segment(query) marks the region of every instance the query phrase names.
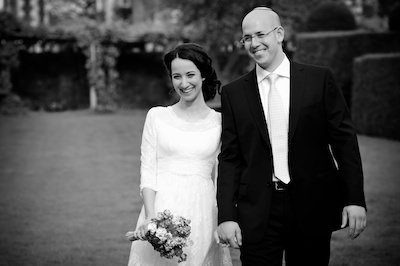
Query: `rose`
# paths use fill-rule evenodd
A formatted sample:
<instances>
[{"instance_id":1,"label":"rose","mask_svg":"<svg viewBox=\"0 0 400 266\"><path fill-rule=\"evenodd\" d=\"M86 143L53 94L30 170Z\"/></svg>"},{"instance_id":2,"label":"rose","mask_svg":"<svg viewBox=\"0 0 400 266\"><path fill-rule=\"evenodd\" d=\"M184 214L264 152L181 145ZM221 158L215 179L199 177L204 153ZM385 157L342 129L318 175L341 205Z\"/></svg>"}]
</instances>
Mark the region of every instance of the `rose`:
<instances>
[{"instance_id":1,"label":"rose","mask_svg":"<svg viewBox=\"0 0 400 266\"><path fill-rule=\"evenodd\" d=\"M156 237L160 238L160 239L165 237L166 233L167 235L167 230L164 228L157 228L155 232Z\"/></svg>"},{"instance_id":2,"label":"rose","mask_svg":"<svg viewBox=\"0 0 400 266\"><path fill-rule=\"evenodd\" d=\"M157 229L157 225L154 223L152 222L148 224L148 230L151 231L149 232L153 234L156 230Z\"/></svg>"},{"instance_id":3,"label":"rose","mask_svg":"<svg viewBox=\"0 0 400 266\"><path fill-rule=\"evenodd\" d=\"M191 221L180 216L174 217L170 211L166 210L163 212L158 213L157 217L150 220L152 221L147 226L148 230L146 234L145 240L149 242L157 252L159 252L161 257L169 258L178 257L178 262L186 261L187 257L187 254L183 253L183 247L194 244L189 237L191 229L190 224ZM135 232L128 232L126 235L129 241L139 240L134 236Z\"/></svg>"}]
</instances>

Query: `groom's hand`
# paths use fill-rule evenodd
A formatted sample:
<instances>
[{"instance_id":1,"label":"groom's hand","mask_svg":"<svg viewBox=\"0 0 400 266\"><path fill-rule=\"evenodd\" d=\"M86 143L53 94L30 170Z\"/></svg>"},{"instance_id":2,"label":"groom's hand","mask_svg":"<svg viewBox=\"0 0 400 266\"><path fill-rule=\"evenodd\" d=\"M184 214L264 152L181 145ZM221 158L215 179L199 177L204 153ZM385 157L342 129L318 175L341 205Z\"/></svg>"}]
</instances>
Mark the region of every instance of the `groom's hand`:
<instances>
[{"instance_id":1,"label":"groom's hand","mask_svg":"<svg viewBox=\"0 0 400 266\"><path fill-rule=\"evenodd\" d=\"M342 213L342 223L341 227L344 228L347 224L349 227L349 236L352 240L358 237L366 227L367 220L366 215L366 211L364 207L353 205L348 205L350 206L345 206Z\"/></svg>"},{"instance_id":2,"label":"groom's hand","mask_svg":"<svg viewBox=\"0 0 400 266\"><path fill-rule=\"evenodd\" d=\"M219 242L222 244L228 244L230 247L239 249L242 244L242 237L241 230L238 224L238 223L231 221L227 221L220 224L217 229L217 233L219 238Z\"/></svg>"}]
</instances>

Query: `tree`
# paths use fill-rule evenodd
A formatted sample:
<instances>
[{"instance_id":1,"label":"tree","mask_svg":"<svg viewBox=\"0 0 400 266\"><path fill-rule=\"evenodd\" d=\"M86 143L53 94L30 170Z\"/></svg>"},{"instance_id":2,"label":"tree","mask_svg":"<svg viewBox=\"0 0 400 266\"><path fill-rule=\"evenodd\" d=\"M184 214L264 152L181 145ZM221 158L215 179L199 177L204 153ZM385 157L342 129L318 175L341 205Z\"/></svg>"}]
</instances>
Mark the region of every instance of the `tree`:
<instances>
[{"instance_id":1,"label":"tree","mask_svg":"<svg viewBox=\"0 0 400 266\"><path fill-rule=\"evenodd\" d=\"M182 15L180 25L182 25L181 33L184 39L199 43L207 48L213 58L218 58L219 51L232 51L225 63L218 63L218 73L223 82L232 79L231 75L232 67L236 65L241 52L240 45L238 41L241 36L241 21L246 13L256 6L269 6L279 13L282 24L286 30L286 38L291 38L295 31L302 30L306 17L310 9L319 3L336 0L312 0L308 1L298 0L263 0L265 1L253 0L244 1L238 0L221 0L217 1L211 0L188 0L184 1L174 0L168 0L163 3L172 8L180 9Z\"/></svg>"},{"instance_id":2,"label":"tree","mask_svg":"<svg viewBox=\"0 0 400 266\"><path fill-rule=\"evenodd\" d=\"M0 40L1 38L0 47L0 95L6 94L10 93L12 88L11 77L11 71L16 68L19 64L19 52L22 48L21 44L8 37L13 35L20 34L24 32L25 28L21 22L13 15L9 13L5 12L0 12Z\"/></svg>"},{"instance_id":3,"label":"tree","mask_svg":"<svg viewBox=\"0 0 400 266\"><path fill-rule=\"evenodd\" d=\"M319 31L346 31L355 30L357 27L356 22L354 16L347 6L343 3L335 2L328 2L321 4L314 8L312 10L307 18L307 30L312 32Z\"/></svg>"},{"instance_id":4,"label":"tree","mask_svg":"<svg viewBox=\"0 0 400 266\"><path fill-rule=\"evenodd\" d=\"M396 6L400 4L398 0L379 0L379 15L384 16L389 16L389 15Z\"/></svg>"},{"instance_id":5,"label":"tree","mask_svg":"<svg viewBox=\"0 0 400 266\"><path fill-rule=\"evenodd\" d=\"M96 19L97 14L96 9L96 0L53 0L49 2L49 8L51 23L52 25L57 24L61 24L73 20L86 18L84 19Z\"/></svg>"},{"instance_id":6,"label":"tree","mask_svg":"<svg viewBox=\"0 0 400 266\"><path fill-rule=\"evenodd\" d=\"M78 46L86 57L86 62L87 76L90 89L90 104L91 108L101 111L112 111L116 109L116 85L118 78L118 73L116 70L116 60L119 55L118 49L115 46L115 39L118 39L118 32L113 30L113 18L112 16L114 0L106 0L102 11L98 10L98 0L53 0L51 3L51 17L52 22L49 28L50 32L75 38Z\"/></svg>"},{"instance_id":7,"label":"tree","mask_svg":"<svg viewBox=\"0 0 400 266\"><path fill-rule=\"evenodd\" d=\"M181 20L178 24L182 26L180 32L184 40L198 43L204 46L215 61L220 61L215 64L220 79L225 82L231 79L230 75L232 67L235 65L240 55L240 46L238 41L241 36L241 21L244 15L252 8L257 5L271 4L271 1L266 1L250 0L246 1L236 0L221 0L217 1L211 0L191 0L185 1L173 0L169 0L163 3L168 7L180 10L182 15ZM221 51L229 51L229 57L219 60Z\"/></svg>"}]
</instances>

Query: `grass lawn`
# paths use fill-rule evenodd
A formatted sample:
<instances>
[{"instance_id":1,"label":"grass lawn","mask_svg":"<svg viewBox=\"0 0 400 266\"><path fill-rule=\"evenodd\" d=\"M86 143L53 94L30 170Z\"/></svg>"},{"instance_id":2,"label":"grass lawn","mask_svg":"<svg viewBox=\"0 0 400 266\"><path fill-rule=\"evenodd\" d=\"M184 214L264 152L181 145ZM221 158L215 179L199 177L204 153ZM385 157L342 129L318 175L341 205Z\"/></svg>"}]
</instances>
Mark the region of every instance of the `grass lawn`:
<instances>
[{"instance_id":1,"label":"grass lawn","mask_svg":"<svg viewBox=\"0 0 400 266\"><path fill-rule=\"evenodd\" d=\"M134 110L102 115L86 111L55 113L30 113L24 116L0 117L0 265L41 265L127 265L130 243L124 239L125 232L134 228L141 204L139 193L139 162L141 134L146 110ZM400 142L363 136L359 138L365 174L365 185L368 208L368 227L361 237L354 241L347 239L345 231L335 232L332 241L331 265L338 265L396 266L400 265L400 166ZM233 254L235 265L240 265L237 250Z\"/></svg>"}]
</instances>

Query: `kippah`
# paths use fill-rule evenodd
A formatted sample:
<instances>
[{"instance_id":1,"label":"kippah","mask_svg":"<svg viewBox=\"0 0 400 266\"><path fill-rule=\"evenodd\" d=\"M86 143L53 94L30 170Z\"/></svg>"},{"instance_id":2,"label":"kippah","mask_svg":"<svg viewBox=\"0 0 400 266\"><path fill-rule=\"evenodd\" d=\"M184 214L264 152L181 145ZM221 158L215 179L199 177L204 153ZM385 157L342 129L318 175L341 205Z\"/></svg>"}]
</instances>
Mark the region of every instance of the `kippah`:
<instances>
[{"instance_id":1,"label":"kippah","mask_svg":"<svg viewBox=\"0 0 400 266\"><path fill-rule=\"evenodd\" d=\"M261 7L263 6L259 7L256 7L252 10L268 10L272 11L272 9L267 7Z\"/></svg>"}]
</instances>

